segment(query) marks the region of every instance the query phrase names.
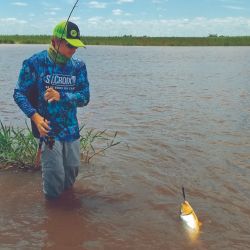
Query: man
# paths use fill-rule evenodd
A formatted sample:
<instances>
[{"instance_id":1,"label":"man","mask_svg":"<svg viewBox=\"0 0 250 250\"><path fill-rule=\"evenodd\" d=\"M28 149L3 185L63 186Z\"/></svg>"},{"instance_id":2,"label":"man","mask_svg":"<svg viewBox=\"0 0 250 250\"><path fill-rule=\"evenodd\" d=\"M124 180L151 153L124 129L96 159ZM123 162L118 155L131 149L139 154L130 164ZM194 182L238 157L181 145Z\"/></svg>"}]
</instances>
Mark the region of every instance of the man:
<instances>
[{"instance_id":1,"label":"man","mask_svg":"<svg viewBox=\"0 0 250 250\"><path fill-rule=\"evenodd\" d=\"M41 158L43 187L44 196L49 199L59 197L63 191L70 188L74 184L80 164L80 153L79 128L77 118L77 107L87 106L89 99L89 84L87 76L87 71L84 62L76 58L72 57L78 48L84 46L80 39L80 32L78 26L71 22L62 21L53 29L53 35L49 49L36 54L24 61L13 96L15 101L26 116L30 118L32 123L32 129L34 136L43 141Z\"/></svg>"}]
</instances>

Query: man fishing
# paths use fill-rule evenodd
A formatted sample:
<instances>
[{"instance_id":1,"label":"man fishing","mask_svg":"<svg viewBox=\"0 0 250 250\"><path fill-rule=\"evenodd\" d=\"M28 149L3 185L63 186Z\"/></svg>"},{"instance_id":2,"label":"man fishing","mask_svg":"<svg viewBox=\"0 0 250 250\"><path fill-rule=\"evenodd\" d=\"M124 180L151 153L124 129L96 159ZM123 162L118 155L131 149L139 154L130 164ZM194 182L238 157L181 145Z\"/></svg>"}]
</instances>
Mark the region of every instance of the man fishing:
<instances>
[{"instance_id":1,"label":"man fishing","mask_svg":"<svg viewBox=\"0 0 250 250\"><path fill-rule=\"evenodd\" d=\"M80 164L80 140L79 127L77 117L77 107L82 107L87 105L89 101L89 85L86 67L84 62L72 56L79 47L85 47L80 38L80 32L78 26L74 23L67 20L61 22L55 26L49 48L34 55L28 59L24 60L13 96L16 103L27 117L31 119L33 136L40 139L43 191L47 199L51 199L59 197L64 191L72 187L77 177Z\"/></svg>"}]
</instances>

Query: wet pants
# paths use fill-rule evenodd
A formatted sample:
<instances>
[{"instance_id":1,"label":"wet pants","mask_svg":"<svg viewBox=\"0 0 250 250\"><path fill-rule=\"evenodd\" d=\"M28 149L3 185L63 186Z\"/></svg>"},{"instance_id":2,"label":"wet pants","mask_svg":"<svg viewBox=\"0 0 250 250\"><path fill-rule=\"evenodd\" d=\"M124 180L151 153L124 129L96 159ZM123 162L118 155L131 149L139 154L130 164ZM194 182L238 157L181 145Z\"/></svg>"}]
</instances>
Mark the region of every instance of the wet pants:
<instances>
[{"instance_id":1,"label":"wet pants","mask_svg":"<svg viewBox=\"0 0 250 250\"><path fill-rule=\"evenodd\" d=\"M52 149L43 143L41 159L42 169L43 191L46 198L50 199L57 198L65 190L70 188L74 183L78 174L80 163L80 144L79 140L76 140L72 142L64 142L56 141Z\"/></svg>"}]
</instances>

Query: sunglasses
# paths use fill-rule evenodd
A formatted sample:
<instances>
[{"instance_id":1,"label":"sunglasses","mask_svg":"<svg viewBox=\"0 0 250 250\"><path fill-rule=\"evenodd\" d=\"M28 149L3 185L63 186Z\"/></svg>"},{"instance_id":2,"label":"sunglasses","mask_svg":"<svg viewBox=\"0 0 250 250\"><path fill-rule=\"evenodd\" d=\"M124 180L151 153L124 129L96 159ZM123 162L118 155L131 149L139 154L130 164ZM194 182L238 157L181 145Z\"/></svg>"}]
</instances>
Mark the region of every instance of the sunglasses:
<instances>
[{"instance_id":1,"label":"sunglasses","mask_svg":"<svg viewBox=\"0 0 250 250\"><path fill-rule=\"evenodd\" d=\"M65 41L65 45L70 49L77 49L78 47L73 46L66 41L67 40L63 40Z\"/></svg>"}]
</instances>

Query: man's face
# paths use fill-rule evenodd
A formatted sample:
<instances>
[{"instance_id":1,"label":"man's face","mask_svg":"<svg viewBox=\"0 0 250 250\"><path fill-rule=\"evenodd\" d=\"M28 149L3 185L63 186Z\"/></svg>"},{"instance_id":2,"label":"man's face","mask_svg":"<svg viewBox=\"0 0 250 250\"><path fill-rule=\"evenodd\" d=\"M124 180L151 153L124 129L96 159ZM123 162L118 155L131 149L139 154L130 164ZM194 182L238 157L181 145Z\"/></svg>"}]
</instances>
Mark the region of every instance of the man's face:
<instances>
[{"instance_id":1,"label":"man's face","mask_svg":"<svg viewBox=\"0 0 250 250\"><path fill-rule=\"evenodd\" d=\"M77 48L78 47L74 47L69 44L66 40L62 40L59 48L59 53L63 55L68 58L71 58L74 53L76 52ZM60 41L58 39L56 42L57 47L58 46L59 46Z\"/></svg>"}]
</instances>

